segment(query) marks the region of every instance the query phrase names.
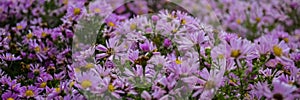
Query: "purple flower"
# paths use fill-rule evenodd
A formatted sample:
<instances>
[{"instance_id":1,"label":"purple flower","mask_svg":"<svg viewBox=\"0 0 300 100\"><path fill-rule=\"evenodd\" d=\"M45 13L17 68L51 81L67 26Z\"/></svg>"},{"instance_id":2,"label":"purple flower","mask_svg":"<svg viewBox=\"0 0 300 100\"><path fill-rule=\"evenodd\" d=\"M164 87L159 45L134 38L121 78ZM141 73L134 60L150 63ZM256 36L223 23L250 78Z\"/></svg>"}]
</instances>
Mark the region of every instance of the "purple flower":
<instances>
[{"instance_id":1,"label":"purple flower","mask_svg":"<svg viewBox=\"0 0 300 100\"><path fill-rule=\"evenodd\" d=\"M17 23L16 28L17 30L21 30L26 28L27 24L27 21L24 20L19 23Z\"/></svg>"},{"instance_id":2,"label":"purple flower","mask_svg":"<svg viewBox=\"0 0 300 100\"><path fill-rule=\"evenodd\" d=\"M127 49L122 48L122 44L120 45L119 46L119 41L117 39L119 38L115 37L114 38L110 38L107 42L106 40L106 48L105 46L100 44L96 46L96 48L94 49L101 51L99 52L103 52L101 53L96 55L96 59L102 59L106 57L108 57L109 60L113 60L114 56L118 57L122 56L122 53L120 53L124 51Z\"/></svg>"},{"instance_id":3,"label":"purple flower","mask_svg":"<svg viewBox=\"0 0 300 100\"><path fill-rule=\"evenodd\" d=\"M178 46L179 50L184 50L184 51L193 49L194 47L194 46L198 45L202 47L205 47L203 46L202 46L204 42L208 41L209 38L207 37L205 32L203 31L199 31L197 32L191 33L186 36L187 37L182 37L175 40L175 41L180 45Z\"/></svg>"},{"instance_id":4,"label":"purple flower","mask_svg":"<svg viewBox=\"0 0 300 100\"><path fill-rule=\"evenodd\" d=\"M140 43L139 48L145 52L158 52L155 50L157 50L155 45L151 42L150 42L147 40L145 40L144 43Z\"/></svg>"},{"instance_id":5,"label":"purple flower","mask_svg":"<svg viewBox=\"0 0 300 100\"><path fill-rule=\"evenodd\" d=\"M92 71L87 71L89 72L85 72L81 73L82 72L76 73L77 82L78 81L80 85L79 86L80 88L93 91L95 90L97 86L99 86L101 78L100 80L100 76L96 76L98 75Z\"/></svg>"},{"instance_id":6,"label":"purple flower","mask_svg":"<svg viewBox=\"0 0 300 100\"><path fill-rule=\"evenodd\" d=\"M37 64L33 65L32 63L30 69L35 75L40 75L40 73L44 73L45 72L45 68Z\"/></svg>"},{"instance_id":7,"label":"purple flower","mask_svg":"<svg viewBox=\"0 0 300 100\"><path fill-rule=\"evenodd\" d=\"M21 92L20 90L22 96L28 98L36 97L39 93L40 91L37 87L30 85L32 86L25 86L21 88Z\"/></svg>"},{"instance_id":8,"label":"purple flower","mask_svg":"<svg viewBox=\"0 0 300 100\"><path fill-rule=\"evenodd\" d=\"M89 12L93 14L96 14L97 16L97 14L101 16L104 16L110 13L112 9L110 5L104 0L102 1L95 1L90 3L89 6Z\"/></svg>"},{"instance_id":9,"label":"purple flower","mask_svg":"<svg viewBox=\"0 0 300 100\"><path fill-rule=\"evenodd\" d=\"M167 38L166 38L163 43L164 46L168 48L171 44L172 46L172 41Z\"/></svg>"},{"instance_id":10,"label":"purple flower","mask_svg":"<svg viewBox=\"0 0 300 100\"><path fill-rule=\"evenodd\" d=\"M86 10L84 6L85 1L84 3L84 1L81 1L77 2L73 2L76 4L68 4L67 13L65 17L67 17L67 19L76 20L80 19L86 12Z\"/></svg>"},{"instance_id":11,"label":"purple flower","mask_svg":"<svg viewBox=\"0 0 300 100\"><path fill-rule=\"evenodd\" d=\"M154 15L151 17L154 22L158 21L159 19L160 18L156 15Z\"/></svg>"},{"instance_id":12,"label":"purple flower","mask_svg":"<svg viewBox=\"0 0 300 100\"><path fill-rule=\"evenodd\" d=\"M11 61L15 61L23 59L19 56L15 57L15 55L10 53L7 53L0 55L0 57L2 60Z\"/></svg>"},{"instance_id":13,"label":"purple flower","mask_svg":"<svg viewBox=\"0 0 300 100\"><path fill-rule=\"evenodd\" d=\"M116 97L117 98L121 98L120 93L122 93L123 95L124 91L118 89L119 87L120 89L123 83L121 83L121 81L117 79L113 80L109 77L106 77L100 80L101 81L100 83L102 87L103 88L99 89L99 92L102 93L106 91L110 92L112 96Z\"/></svg>"},{"instance_id":14,"label":"purple flower","mask_svg":"<svg viewBox=\"0 0 300 100\"><path fill-rule=\"evenodd\" d=\"M265 87L265 92L264 90L263 95L270 99L275 99L280 100L289 99L287 100L294 99L295 99L294 96L293 92L297 90L297 88L296 87L285 83L275 79L273 79L272 84L274 88L273 90L268 89L270 88Z\"/></svg>"},{"instance_id":15,"label":"purple flower","mask_svg":"<svg viewBox=\"0 0 300 100\"><path fill-rule=\"evenodd\" d=\"M116 27L118 24L118 16L114 14L111 14L111 15L106 18L108 19L105 19L105 23L110 27Z\"/></svg>"},{"instance_id":16,"label":"purple flower","mask_svg":"<svg viewBox=\"0 0 300 100\"><path fill-rule=\"evenodd\" d=\"M19 99L18 96L18 94L14 94L16 93L9 91L7 91L3 93L2 96L2 100L15 100Z\"/></svg>"}]
</instances>

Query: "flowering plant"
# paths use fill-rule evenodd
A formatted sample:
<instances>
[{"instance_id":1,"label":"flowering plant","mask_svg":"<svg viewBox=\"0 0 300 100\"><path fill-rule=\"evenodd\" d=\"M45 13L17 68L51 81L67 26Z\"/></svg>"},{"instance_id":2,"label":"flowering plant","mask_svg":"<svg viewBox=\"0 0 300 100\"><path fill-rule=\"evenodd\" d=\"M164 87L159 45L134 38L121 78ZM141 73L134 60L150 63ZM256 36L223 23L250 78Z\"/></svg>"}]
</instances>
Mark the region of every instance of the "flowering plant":
<instances>
[{"instance_id":1,"label":"flowering plant","mask_svg":"<svg viewBox=\"0 0 300 100\"><path fill-rule=\"evenodd\" d=\"M121 0L26 0L22 1L4 0L0 4L0 92L2 100L27 99L109 99L150 100L154 99L167 100L171 99L188 100L199 99L203 100L216 99L270 99L287 100L300 98L300 54L299 50L300 38L300 28L299 23L300 7L299 0L273 1L268 0L254 1L214 0L163 0L159 1L151 0L137 0L133 1ZM179 8L176 4L183 6Z\"/></svg>"}]
</instances>

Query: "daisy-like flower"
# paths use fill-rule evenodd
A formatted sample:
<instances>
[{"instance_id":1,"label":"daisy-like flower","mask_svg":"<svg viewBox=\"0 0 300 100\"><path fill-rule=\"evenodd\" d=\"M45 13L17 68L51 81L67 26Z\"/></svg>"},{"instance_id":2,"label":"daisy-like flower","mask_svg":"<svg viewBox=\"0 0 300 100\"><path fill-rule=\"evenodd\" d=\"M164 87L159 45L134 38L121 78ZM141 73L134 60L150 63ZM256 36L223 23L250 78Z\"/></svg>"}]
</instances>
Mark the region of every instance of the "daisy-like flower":
<instances>
[{"instance_id":1,"label":"daisy-like flower","mask_svg":"<svg viewBox=\"0 0 300 100\"><path fill-rule=\"evenodd\" d=\"M289 58L289 55L290 49L287 44L283 41L279 41L279 39L277 39L274 37L270 37L270 40L269 45L271 45L270 48L272 53L276 58L276 59L280 61L281 64L286 65L293 65L294 62Z\"/></svg>"},{"instance_id":2,"label":"daisy-like flower","mask_svg":"<svg viewBox=\"0 0 300 100\"><path fill-rule=\"evenodd\" d=\"M121 88L121 84L124 84L118 79L113 80L109 77L106 77L102 79L101 78L100 82L101 80L100 85L103 87L99 88L98 92L102 93L106 91L110 92L112 96L116 97L117 98L121 98L120 94L122 94L125 92L116 88Z\"/></svg>"},{"instance_id":3,"label":"daisy-like flower","mask_svg":"<svg viewBox=\"0 0 300 100\"><path fill-rule=\"evenodd\" d=\"M125 51L123 47L122 49L122 46L120 46L119 42L117 37L113 37L115 38L111 38L107 41L106 42L106 48L105 46L101 44L97 45L95 49L101 51L99 52L103 52L101 53L96 55L96 59L102 59L106 57L110 60L114 60L113 59L115 56L118 57L122 56L122 53L121 52Z\"/></svg>"},{"instance_id":4,"label":"daisy-like flower","mask_svg":"<svg viewBox=\"0 0 300 100\"><path fill-rule=\"evenodd\" d=\"M67 13L65 17L67 17L67 19L76 20L82 17L86 12L86 10L84 6L85 1L82 0L78 2L73 2L72 4L70 3L68 4Z\"/></svg>"},{"instance_id":5,"label":"daisy-like flower","mask_svg":"<svg viewBox=\"0 0 300 100\"><path fill-rule=\"evenodd\" d=\"M145 40L144 43L140 43L139 48L145 52L151 52L155 55L157 55L161 53L156 50L158 50L156 46L155 46L153 42L149 42L148 40Z\"/></svg>"},{"instance_id":6,"label":"daisy-like flower","mask_svg":"<svg viewBox=\"0 0 300 100\"><path fill-rule=\"evenodd\" d=\"M95 1L90 3L89 6L89 13L91 13L97 15L104 16L111 12L112 10L111 6L105 1L107 0L100 0L102 1L98 0L100 1Z\"/></svg>"},{"instance_id":7,"label":"daisy-like flower","mask_svg":"<svg viewBox=\"0 0 300 100\"><path fill-rule=\"evenodd\" d=\"M231 54L229 55L233 58L238 59L245 58L251 54L249 53L252 53L254 49L254 44L253 44L249 41L245 39L237 38L239 39L231 39L229 43L226 45L229 47L226 47L226 50L230 52L227 52Z\"/></svg>"},{"instance_id":8,"label":"daisy-like flower","mask_svg":"<svg viewBox=\"0 0 300 100\"><path fill-rule=\"evenodd\" d=\"M195 77L197 76L192 76L185 78L182 79L183 81L192 85L193 87L191 88L197 91L195 92L194 92L192 96L195 97L200 95L200 99L212 99L215 93L220 86L221 86L224 79L224 75L226 66L226 61L225 59L221 59L220 62L214 64L213 66L214 66L212 70L210 70L210 72L205 68L200 72L197 74L202 78Z\"/></svg>"},{"instance_id":9,"label":"daisy-like flower","mask_svg":"<svg viewBox=\"0 0 300 100\"><path fill-rule=\"evenodd\" d=\"M207 41L208 41L209 38L208 37L204 31L201 31L197 32L188 34L184 37L183 37L176 39L176 41L179 45L178 49L181 50L190 50L194 48L194 46L199 45L200 47L204 47L201 45L205 45L203 43Z\"/></svg>"},{"instance_id":10,"label":"daisy-like flower","mask_svg":"<svg viewBox=\"0 0 300 100\"><path fill-rule=\"evenodd\" d=\"M112 69L108 68L106 68L100 65L101 64L96 64L94 68L92 69L91 70L95 72L97 75L97 76L104 77L108 76L110 73Z\"/></svg>"},{"instance_id":11,"label":"daisy-like flower","mask_svg":"<svg viewBox=\"0 0 300 100\"><path fill-rule=\"evenodd\" d=\"M19 56L15 57L15 55L10 53L7 53L0 55L0 57L2 60L9 61L15 61L23 59Z\"/></svg>"},{"instance_id":12,"label":"daisy-like flower","mask_svg":"<svg viewBox=\"0 0 300 100\"><path fill-rule=\"evenodd\" d=\"M269 99L284 100L286 99L289 100L295 99L294 96L293 92L297 90L297 87L296 87L292 85L287 84L276 79L273 79L272 84L273 86L273 90L272 90L268 88L264 88L266 89L263 93L263 95L267 97Z\"/></svg>"},{"instance_id":13,"label":"daisy-like flower","mask_svg":"<svg viewBox=\"0 0 300 100\"><path fill-rule=\"evenodd\" d=\"M260 37L254 41L255 45L255 48L258 53L258 54L263 55L268 53L271 52L270 41L269 42L270 36L268 35L264 35Z\"/></svg>"},{"instance_id":14,"label":"daisy-like flower","mask_svg":"<svg viewBox=\"0 0 300 100\"><path fill-rule=\"evenodd\" d=\"M76 73L77 82L78 81L80 85L79 86L80 88L93 91L93 89L94 91L96 87L99 86L100 82L100 78L101 77L97 76L97 74L92 71L88 71L86 72L80 73L82 72Z\"/></svg>"},{"instance_id":15,"label":"daisy-like flower","mask_svg":"<svg viewBox=\"0 0 300 100\"><path fill-rule=\"evenodd\" d=\"M22 96L28 98L32 98L36 97L39 93L40 91L37 87L33 86L25 86L21 89L20 93L21 91Z\"/></svg>"},{"instance_id":16,"label":"daisy-like flower","mask_svg":"<svg viewBox=\"0 0 300 100\"><path fill-rule=\"evenodd\" d=\"M2 96L2 100L15 100L19 99L18 96L18 95L11 91L7 91L3 93Z\"/></svg>"},{"instance_id":17,"label":"daisy-like flower","mask_svg":"<svg viewBox=\"0 0 300 100\"><path fill-rule=\"evenodd\" d=\"M112 14L105 19L105 23L110 27L115 27L119 24L118 19L118 15L114 14Z\"/></svg>"},{"instance_id":18,"label":"daisy-like flower","mask_svg":"<svg viewBox=\"0 0 300 100\"><path fill-rule=\"evenodd\" d=\"M27 25L27 21L24 20L18 23L17 24L15 28L16 30L20 30L25 29Z\"/></svg>"},{"instance_id":19,"label":"daisy-like flower","mask_svg":"<svg viewBox=\"0 0 300 100\"><path fill-rule=\"evenodd\" d=\"M39 65L40 64L34 64L36 65L31 64L30 67L31 65L30 70L35 74L33 75L37 75L37 76L41 74L39 73L44 73L45 72L45 68Z\"/></svg>"},{"instance_id":20,"label":"daisy-like flower","mask_svg":"<svg viewBox=\"0 0 300 100\"><path fill-rule=\"evenodd\" d=\"M29 43L29 48L34 51L35 51L37 57L40 61L44 61L43 60L48 58L46 55L46 54L49 49L49 48L44 45L44 43L43 43L38 40L34 39L35 40L30 40Z\"/></svg>"}]
</instances>

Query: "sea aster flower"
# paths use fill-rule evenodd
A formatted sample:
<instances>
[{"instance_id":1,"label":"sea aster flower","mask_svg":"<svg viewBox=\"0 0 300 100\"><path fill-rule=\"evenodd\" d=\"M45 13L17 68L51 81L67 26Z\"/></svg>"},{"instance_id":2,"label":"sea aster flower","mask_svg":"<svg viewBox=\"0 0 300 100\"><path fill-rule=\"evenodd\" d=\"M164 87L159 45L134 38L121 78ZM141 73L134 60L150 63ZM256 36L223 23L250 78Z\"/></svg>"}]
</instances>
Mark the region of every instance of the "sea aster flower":
<instances>
[{"instance_id":1,"label":"sea aster flower","mask_svg":"<svg viewBox=\"0 0 300 100\"><path fill-rule=\"evenodd\" d=\"M117 37L113 37L115 38L111 38L107 41L106 42L106 48L104 45L100 44L96 46L96 50L100 50L98 51L103 52L101 53L96 55L96 59L101 59L106 57L110 60L114 60L113 59L115 56L118 57L122 56L122 53L120 52L125 51L123 47L122 49L122 46L120 46L119 42Z\"/></svg>"},{"instance_id":2,"label":"sea aster flower","mask_svg":"<svg viewBox=\"0 0 300 100\"><path fill-rule=\"evenodd\" d=\"M287 84L276 79L275 78L272 82L272 84L274 88L275 89L271 90L268 88L267 87L264 93L263 92L264 96L265 96L270 99L275 99L279 100L288 99L294 99L294 97L293 93L297 88L294 86Z\"/></svg>"},{"instance_id":3,"label":"sea aster flower","mask_svg":"<svg viewBox=\"0 0 300 100\"><path fill-rule=\"evenodd\" d=\"M38 95L40 91L37 87L33 86L26 86L22 87L21 91L20 91L23 97L29 98L33 98L37 96Z\"/></svg>"},{"instance_id":4,"label":"sea aster flower","mask_svg":"<svg viewBox=\"0 0 300 100\"><path fill-rule=\"evenodd\" d=\"M23 59L19 56L15 57L15 55L10 53L7 53L0 55L0 57L2 60L11 61L15 61Z\"/></svg>"},{"instance_id":5,"label":"sea aster flower","mask_svg":"<svg viewBox=\"0 0 300 100\"><path fill-rule=\"evenodd\" d=\"M89 11L90 13L102 16L105 16L112 11L112 9L110 5L105 1L107 0L100 0L102 1L98 0L100 1L95 1L90 3L89 6Z\"/></svg>"},{"instance_id":6,"label":"sea aster flower","mask_svg":"<svg viewBox=\"0 0 300 100\"><path fill-rule=\"evenodd\" d=\"M80 84L80 87L83 89L91 90L91 91L95 90L95 89L100 83L100 77L96 75L93 71L89 71L85 72L81 73L82 72L76 73L76 76L77 80Z\"/></svg>"},{"instance_id":7,"label":"sea aster flower","mask_svg":"<svg viewBox=\"0 0 300 100\"><path fill-rule=\"evenodd\" d=\"M18 95L11 91L7 91L3 93L2 96L2 100L15 100L19 99L18 96Z\"/></svg>"},{"instance_id":8,"label":"sea aster flower","mask_svg":"<svg viewBox=\"0 0 300 100\"><path fill-rule=\"evenodd\" d=\"M237 38L239 39L231 39L227 46L228 46L227 49L229 52L231 57L237 59L246 58L249 54L250 56L251 51L252 53L254 49L254 44L253 44L249 41L245 39Z\"/></svg>"}]
</instances>

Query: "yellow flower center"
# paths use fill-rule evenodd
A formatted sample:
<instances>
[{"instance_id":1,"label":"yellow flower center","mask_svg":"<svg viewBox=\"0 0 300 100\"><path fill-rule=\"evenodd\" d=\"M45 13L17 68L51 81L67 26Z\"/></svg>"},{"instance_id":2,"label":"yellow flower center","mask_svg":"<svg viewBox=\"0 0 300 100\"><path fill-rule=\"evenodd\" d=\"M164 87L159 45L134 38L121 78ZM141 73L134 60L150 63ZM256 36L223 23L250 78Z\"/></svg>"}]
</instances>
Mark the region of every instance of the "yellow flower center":
<instances>
[{"instance_id":1,"label":"yellow flower center","mask_svg":"<svg viewBox=\"0 0 300 100\"><path fill-rule=\"evenodd\" d=\"M23 26L19 25L15 27L19 30L23 28Z\"/></svg>"},{"instance_id":2,"label":"yellow flower center","mask_svg":"<svg viewBox=\"0 0 300 100\"><path fill-rule=\"evenodd\" d=\"M283 39L287 44L289 42L289 38L283 38Z\"/></svg>"},{"instance_id":3,"label":"yellow flower center","mask_svg":"<svg viewBox=\"0 0 300 100\"><path fill-rule=\"evenodd\" d=\"M50 48L46 47L42 50L44 51L48 51L49 49Z\"/></svg>"},{"instance_id":4,"label":"yellow flower center","mask_svg":"<svg viewBox=\"0 0 300 100\"><path fill-rule=\"evenodd\" d=\"M34 96L34 92L31 90L27 90L25 93L25 95L30 97Z\"/></svg>"},{"instance_id":5,"label":"yellow flower center","mask_svg":"<svg viewBox=\"0 0 300 100\"><path fill-rule=\"evenodd\" d=\"M47 33L46 32L42 32L42 37L46 37L47 35Z\"/></svg>"},{"instance_id":6,"label":"yellow flower center","mask_svg":"<svg viewBox=\"0 0 300 100\"><path fill-rule=\"evenodd\" d=\"M209 10L212 10L212 7L209 5L208 5L205 7Z\"/></svg>"},{"instance_id":7,"label":"yellow flower center","mask_svg":"<svg viewBox=\"0 0 300 100\"><path fill-rule=\"evenodd\" d=\"M45 88L47 85L47 83L46 82L42 82L40 85L41 88Z\"/></svg>"},{"instance_id":8,"label":"yellow flower center","mask_svg":"<svg viewBox=\"0 0 300 100\"><path fill-rule=\"evenodd\" d=\"M85 67L88 69L95 67L94 66L94 64L90 63L88 63L88 65L87 63Z\"/></svg>"},{"instance_id":9,"label":"yellow flower center","mask_svg":"<svg viewBox=\"0 0 300 100\"><path fill-rule=\"evenodd\" d=\"M7 37L8 39L12 39L12 38L9 34Z\"/></svg>"},{"instance_id":10,"label":"yellow flower center","mask_svg":"<svg viewBox=\"0 0 300 100\"><path fill-rule=\"evenodd\" d=\"M55 91L59 93L61 89L59 88L55 88Z\"/></svg>"},{"instance_id":11,"label":"yellow flower center","mask_svg":"<svg viewBox=\"0 0 300 100\"><path fill-rule=\"evenodd\" d=\"M116 25L112 22L110 22L109 21L108 26L113 27Z\"/></svg>"},{"instance_id":12,"label":"yellow flower center","mask_svg":"<svg viewBox=\"0 0 300 100\"><path fill-rule=\"evenodd\" d=\"M34 48L35 53L36 52L40 52L40 47L38 46Z\"/></svg>"},{"instance_id":13,"label":"yellow flower center","mask_svg":"<svg viewBox=\"0 0 300 100\"><path fill-rule=\"evenodd\" d=\"M95 7L94 12L99 13L101 12L101 9L100 8L96 8Z\"/></svg>"},{"instance_id":14,"label":"yellow flower center","mask_svg":"<svg viewBox=\"0 0 300 100\"><path fill-rule=\"evenodd\" d=\"M82 81L81 85L84 89L89 87L93 85L92 84L90 80L86 80Z\"/></svg>"},{"instance_id":15,"label":"yellow flower center","mask_svg":"<svg viewBox=\"0 0 300 100\"><path fill-rule=\"evenodd\" d=\"M30 64L28 64L27 66L26 64L26 69L30 69Z\"/></svg>"},{"instance_id":16,"label":"yellow flower center","mask_svg":"<svg viewBox=\"0 0 300 100\"><path fill-rule=\"evenodd\" d=\"M79 15L81 13L81 9L79 8L74 8L74 12L73 10L74 14L75 15Z\"/></svg>"},{"instance_id":17,"label":"yellow flower center","mask_svg":"<svg viewBox=\"0 0 300 100\"><path fill-rule=\"evenodd\" d=\"M110 83L108 87L108 89L111 93L112 92L115 90L113 85Z\"/></svg>"},{"instance_id":18,"label":"yellow flower center","mask_svg":"<svg viewBox=\"0 0 300 100\"><path fill-rule=\"evenodd\" d=\"M67 5L68 4L68 0L63 0L63 4Z\"/></svg>"},{"instance_id":19,"label":"yellow flower center","mask_svg":"<svg viewBox=\"0 0 300 100\"><path fill-rule=\"evenodd\" d=\"M280 46L275 45L274 47L273 45L273 50L275 55L277 56L281 56L282 54L282 48L278 47Z\"/></svg>"},{"instance_id":20,"label":"yellow flower center","mask_svg":"<svg viewBox=\"0 0 300 100\"><path fill-rule=\"evenodd\" d=\"M69 87L73 87L75 83L73 80L71 83L70 81Z\"/></svg>"},{"instance_id":21,"label":"yellow flower center","mask_svg":"<svg viewBox=\"0 0 300 100\"><path fill-rule=\"evenodd\" d=\"M27 39L29 39L33 37L33 35L34 34L31 33L27 34L26 38L27 36Z\"/></svg>"},{"instance_id":22,"label":"yellow flower center","mask_svg":"<svg viewBox=\"0 0 300 100\"><path fill-rule=\"evenodd\" d=\"M10 97L11 98L7 98L7 100L14 100L14 99Z\"/></svg>"},{"instance_id":23,"label":"yellow flower center","mask_svg":"<svg viewBox=\"0 0 300 100\"><path fill-rule=\"evenodd\" d=\"M181 21L181 25L182 23L183 25L186 24L186 20L184 19L182 19Z\"/></svg>"},{"instance_id":24,"label":"yellow flower center","mask_svg":"<svg viewBox=\"0 0 300 100\"><path fill-rule=\"evenodd\" d=\"M241 24L242 22L242 20L240 19L238 19L236 20L237 24Z\"/></svg>"},{"instance_id":25,"label":"yellow flower center","mask_svg":"<svg viewBox=\"0 0 300 100\"><path fill-rule=\"evenodd\" d=\"M255 20L258 22L260 22L261 18L257 17Z\"/></svg>"},{"instance_id":26,"label":"yellow flower center","mask_svg":"<svg viewBox=\"0 0 300 100\"><path fill-rule=\"evenodd\" d=\"M175 62L177 64L182 64L182 61L177 58Z\"/></svg>"},{"instance_id":27,"label":"yellow flower center","mask_svg":"<svg viewBox=\"0 0 300 100\"><path fill-rule=\"evenodd\" d=\"M289 81L288 83L289 85L293 85L295 83L293 81Z\"/></svg>"},{"instance_id":28,"label":"yellow flower center","mask_svg":"<svg viewBox=\"0 0 300 100\"><path fill-rule=\"evenodd\" d=\"M241 53L240 54L240 50L232 50L231 53L231 57L232 57L236 58L239 57Z\"/></svg>"},{"instance_id":29,"label":"yellow flower center","mask_svg":"<svg viewBox=\"0 0 300 100\"><path fill-rule=\"evenodd\" d=\"M131 24L130 27L131 30L135 30L137 27L137 25L135 24Z\"/></svg>"},{"instance_id":30,"label":"yellow flower center","mask_svg":"<svg viewBox=\"0 0 300 100\"><path fill-rule=\"evenodd\" d=\"M175 33L179 31L177 29L174 29L173 28L172 33Z\"/></svg>"},{"instance_id":31,"label":"yellow flower center","mask_svg":"<svg viewBox=\"0 0 300 100\"><path fill-rule=\"evenodd\" d=\"M81 71L80 68L75 68L75 72L80 72Z\"/></svg>"}]
</instances>

